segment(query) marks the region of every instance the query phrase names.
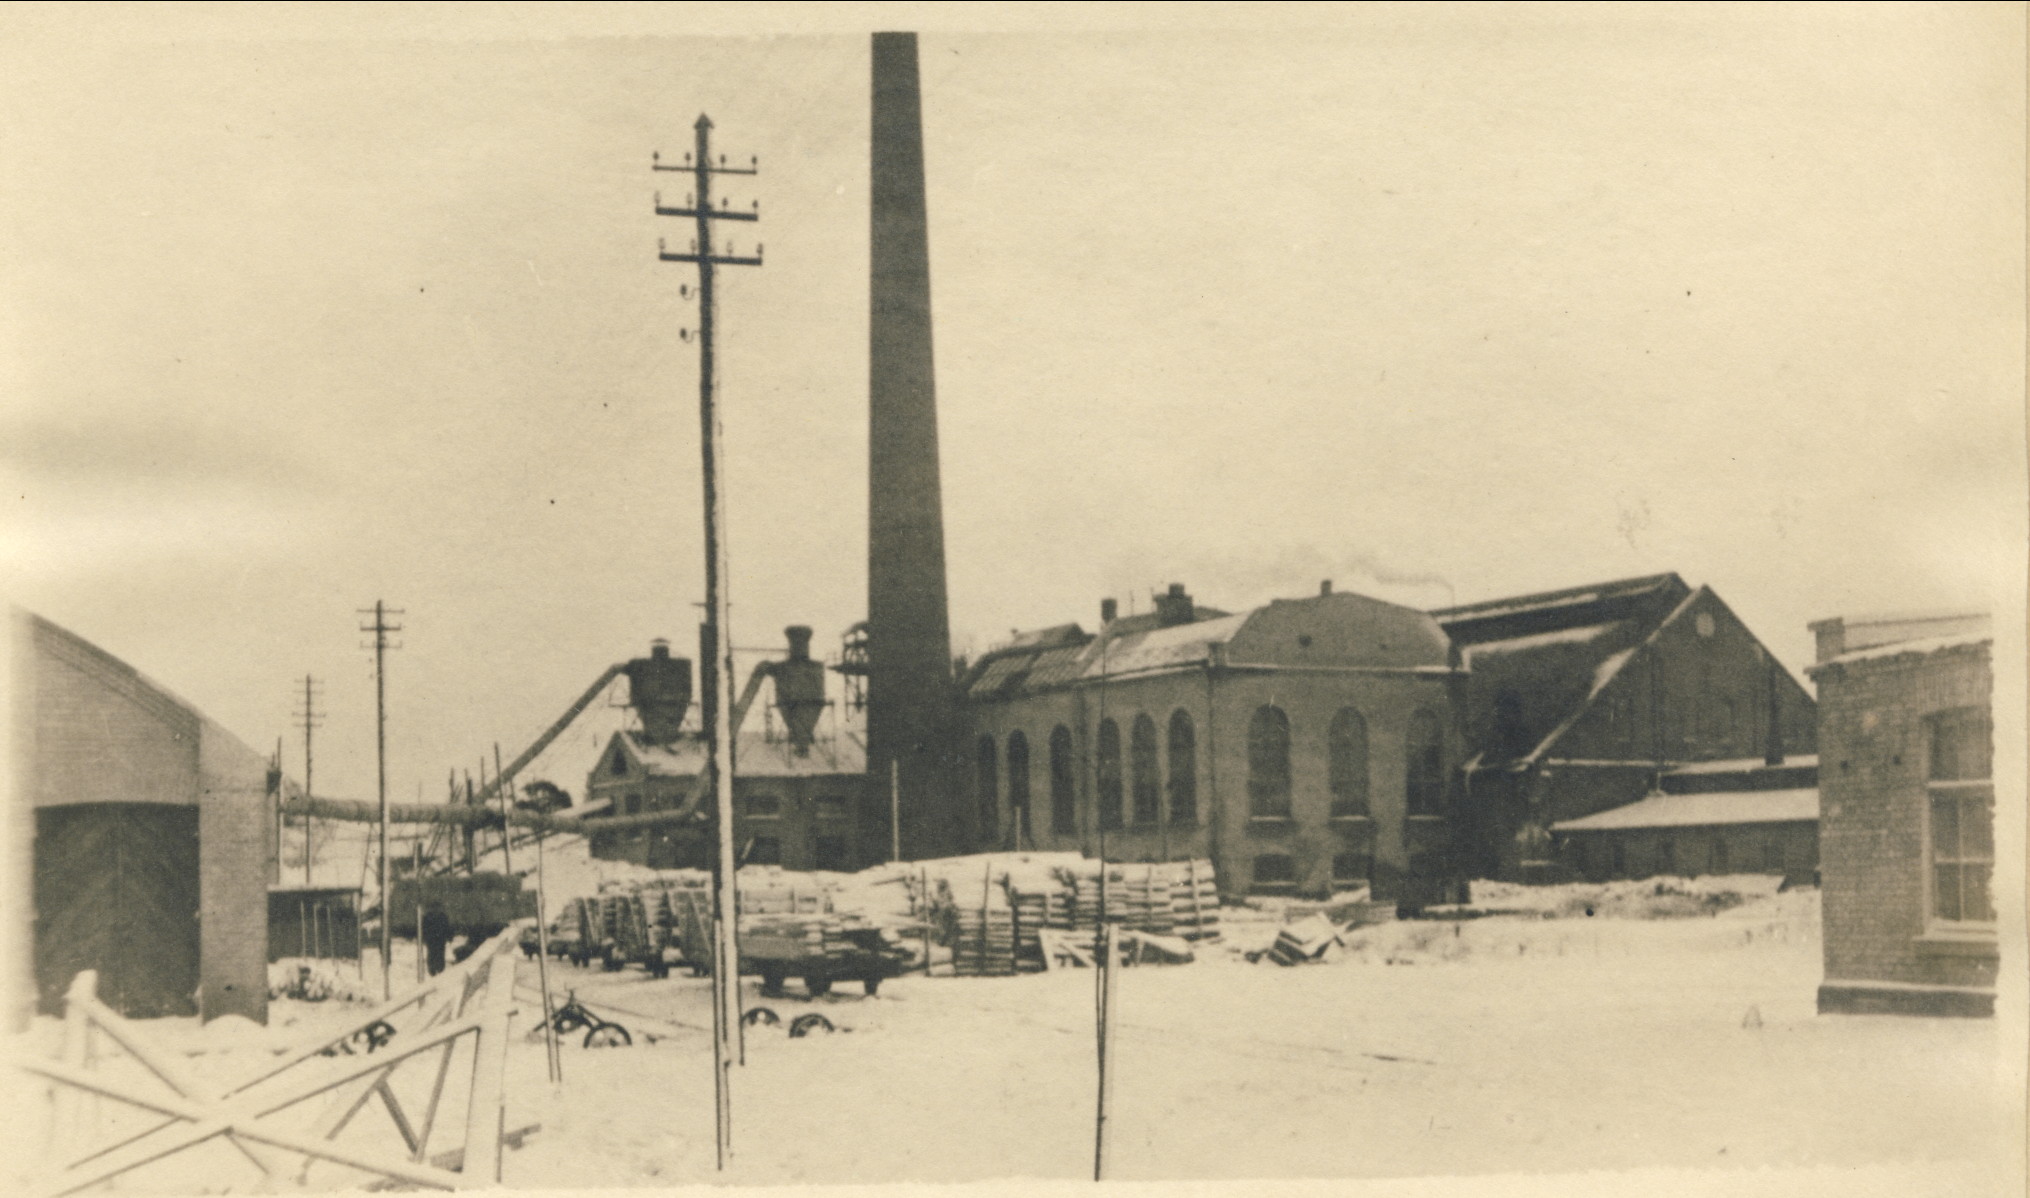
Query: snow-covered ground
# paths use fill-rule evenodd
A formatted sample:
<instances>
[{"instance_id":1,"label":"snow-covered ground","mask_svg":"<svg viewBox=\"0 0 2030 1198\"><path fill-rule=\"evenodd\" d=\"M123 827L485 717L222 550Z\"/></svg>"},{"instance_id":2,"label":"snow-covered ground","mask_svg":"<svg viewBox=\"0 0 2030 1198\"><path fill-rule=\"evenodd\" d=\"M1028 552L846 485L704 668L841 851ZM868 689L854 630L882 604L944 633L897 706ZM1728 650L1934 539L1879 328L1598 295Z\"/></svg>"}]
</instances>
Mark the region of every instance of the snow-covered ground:
<instances>
[{"instance_id":1,"label":"snow-covered ground","mask_svg":"<svg viewBox=\"0 0 2030 1198\"><path fill-rule=\"evenodd\" d=\"M1820 975L1817 894L1746 879L1605 887L1477 888L1477 918L1391 922L1356 930L1321 963L1291 968L1245 962L1243 952L1272 938L1280 912L1230 908L1227 941L1186 966L1127 969L1118 977L1107 1176L1122 1179L1374 1178L1670 1168L1731 1171L1747 1185L1768 1168L1900 1169L1901 1192L1968 1193L1981 1177L2011 1178L2002 1150L2021 1143L1992 1021L1816 1016L1812 1001ZM1077 970L995 979L906 976L866 999L851 985L823 1000L759 998L749 979L742 1005L775 1008L783 1024L746 1029L746 1064L735 1073L736 1158L728 1180L763 1184L1091 1177L1096 1079L1093 974ZM561 1088L547 1082L541 1045L519 1037L510 1058L507 1127L542 1126L504 1165L509 1186L552 1189L715 1182L707 982L552 965L552 980L637 1031L633 1048L589 1050L567 1040ZM283 1000L266 1030L160 1020L156 1026L205 1076L232 1077L273 1047L363 1008ZM785 1026L804 1011L822 1011L840 1030L791 1040ZM246 1188L245 1167L203 1179L208 1188ZM53 1049L55 1021L43 1020L23 1048ZM537 968L524 961L520 978L532 997ZM346 1135L386 1136L385 1119ZM149 1188L138 1173L122 1189Z\"/></svg>"}]
</instances>

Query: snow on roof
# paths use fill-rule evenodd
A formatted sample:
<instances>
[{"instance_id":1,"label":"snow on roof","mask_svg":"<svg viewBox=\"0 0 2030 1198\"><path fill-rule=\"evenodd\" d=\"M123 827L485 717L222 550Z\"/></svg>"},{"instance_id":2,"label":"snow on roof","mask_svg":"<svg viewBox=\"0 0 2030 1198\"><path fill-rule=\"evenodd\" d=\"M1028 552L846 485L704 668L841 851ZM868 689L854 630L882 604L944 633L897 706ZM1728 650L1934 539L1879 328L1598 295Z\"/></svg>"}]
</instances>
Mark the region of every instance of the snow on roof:
<instances>
[{"instance_id":1,"label":"snow on roof","mask_svg":"<svg viewBox=\"0 0 2030 1198\"><path fill-rule=\"evenodd\" d=\"M1687 763L1673 768L1670 772L1674 774L1709 774L1760 771L1766 769L1782 769L1816 767L1819 760L1816 754L1787 754L1781 762L1774 766L1769 765L1763 757L1740 758Z\"/></svg>"},{"instance_id":2,"label":"snow on roof","mask_svg":"<svg viewBox=\"0 0 2030 1198\"><path fill-rule=\"evenodd\" d=\"M1629 804L1576 819L1553 823L1551 831L1563 833L1811 821L1819 819L1819 791L1815 788L1770 791L1732 791L1679 794L1655 793Z\"/></svg>"},{"instance_id":3,"label":"snow on roof","mask_svg":"<svg viewBox=\"0 0 2030 1198\"><path fill-rule=\"evenodd\" d=\"M1527 651L1558 644L1581 644L1595 641L1625 626L1628 621L1614 620L1595 624L1575 626L1500 640L1491 640L1466 646L1465 653L1469 660L1477 657Z\"/></svg>"},{"instance_id":4,"label":"snow on roof","mask_svg":"<svg viewBox=\"0 0 2030 1198\"><path fill-rule=\"evenodd\" d=\"M1586 605L1612 597L1620 597L1665 587L1677 578L1675 574L1662 574L1494 600L1433 610L1430 614L1444 624L1484 620L1542 610Z\"/></svg>"},{"instance_id":5,"label":"snow on roof","mask_svg":"<svg viewBox=\"0 0 2030 1198\"><path fill-rule=\"evenodd\" d=\"M1817 665L1822 666L1844 664L1866 660L1882 659L1906 654L1923 655L1958 648L1991 644L1992 634L1983 633L1938 637L1882 644L1839 655Z\"/></svg>"},{"instance_id":6,"label":"snow on roof","mask_svg":"<svg viewBox=\"0 0 2030 1198\"><path fill-rule=\"evenodd\" d=\"M1199 663L1207 659L1210 645L1227 643L1240 630L1250 616L1245 613L1110 638L1102 651L1090 652L1084 675L1088 679Z\"/></svg>"},{"instance_id":7,"label":"snow on roof","mask_svg":"<svg viewBox=\"0 0 2030 1198\"><path fill-rule=\"evenodd\" d=\"M735 749L735 774L743 776L819 776L865 773L865 748L852 736L816 739L805 754L796 753L786 739L774 738L763 732L740 732ZM702 738L687 735L668 745L645 745L632 733L623 733L631 750L653 776L695 777L704 770L707 749Z\"/></svg>"}]
</instances>

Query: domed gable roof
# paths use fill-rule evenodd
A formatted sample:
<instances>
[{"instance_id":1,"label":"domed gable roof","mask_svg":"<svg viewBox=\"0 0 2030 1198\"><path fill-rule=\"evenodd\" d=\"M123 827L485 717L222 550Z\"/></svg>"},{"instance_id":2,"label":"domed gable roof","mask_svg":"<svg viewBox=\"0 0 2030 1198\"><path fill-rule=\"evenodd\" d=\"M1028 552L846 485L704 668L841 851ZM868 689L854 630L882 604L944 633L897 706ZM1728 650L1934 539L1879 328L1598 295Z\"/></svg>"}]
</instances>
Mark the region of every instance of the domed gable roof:
<instances>
[{"instance_id":1,"label":"domed gable roof","mask_svg":"<svg viewBox=\"0 0 2030 1198\"><path fill-rule=\"evenodd\" d=\"M1424 612L1349 592L1333 592L1296 600L1277 600L1248 614L1228 642L1225 659L1232 664L1387 669L1448 669L1451 643L1437 621Z\"/></svg>"}]
</instances>

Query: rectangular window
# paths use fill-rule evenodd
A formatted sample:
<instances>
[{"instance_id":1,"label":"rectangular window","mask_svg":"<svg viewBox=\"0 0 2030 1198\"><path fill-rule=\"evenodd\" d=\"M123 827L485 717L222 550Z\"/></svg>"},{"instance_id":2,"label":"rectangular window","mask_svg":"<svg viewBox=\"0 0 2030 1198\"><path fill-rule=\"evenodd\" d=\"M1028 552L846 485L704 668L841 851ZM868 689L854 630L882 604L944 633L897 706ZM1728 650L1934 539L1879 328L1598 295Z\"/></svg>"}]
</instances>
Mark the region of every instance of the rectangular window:
<instances>
[{"instance_id":1,"label":"rectangular window","mask_svg":"<svg viewBox=\"0 0 2030 1198\"><path fill-rule=\"evenodd\" d=\"M629 815L640 814L642 806L642 796L637 793L628 793L624 799L623 813Z\"/></svg>"},{"instance_id":2,"label":"rectangular window","mask_svg":"<svg viewBox=\"0 0 2030 1198\"><path fill-rule=\"evenodd\" d=\"M779 796L766 794L747 795L743 801L744 813L751 818L768 818L779 817L781 813L781 801Z\"/></svg>"},{"instance_id":3,"label":"rectangular window","mask_svg":"<svg viewBox=\"0 0 2030 1198\"><path fill-rule=\"evenodd\" d=\"M781 865L781 849L780 842L776 837L761 836L752 838L749 843L745 864L756 865Z\"/></svg>"},{"instance_id":4,"label":"rectangular window","mask_svg":"<svg viewBox=\"0 0 2030 1198\"><path fill-rule=\"evenodd\" d=\"M821 835L813 839L813 867L819 870L844 871L850 868L847 840L843 836Z\"/></svg>"},{"instance_id":5,"label":"rectangular window","mask_svg":"<svg viewBox=\"0 0 2030 1198\"><path fill-rule=\"evenodd\" d=\"M1989 924L1996 920L1991 891L1994 858L1993 837L1992 732L1988 712L1978 708L1965 708L1941 713L1928 720L1928 826L1931 861L1931 914L1935 920L1948 923Z\"/></svg>"},{"instance_id":6,"label":"rectangular window","mask_svg":"<svg viewBox=\"0 0 2030 1198\"><path fill-rule=\"evenodd\" d=\"M1253 859L1253 890L1258 893L1275 894L1294 890L1296 878L1294 859L1286 854L1261 854Z\"/></svg>"},{"instance_id":7,"label":"rectangular window","mask_svg":"<svg viewBox=\"0 0 2030 1198\"><path fill-rule=\"evenodd\" d=\"M1366 884L1370 881L1371 861L1367 854L1356 853L1341 853L1335 855L1333 861L1333 882L1338 885L1355 885Z\"/></svg>"},{"instance_id":8,"label":"rectangular window","mask_svg":"<svg viewBox=\"0 0 2030 1198\"><path fill-rule=\"evenodd\" d=\"M821 818L845 818L850 814L848 798L840 796L821 796L815 800L815 814Z\"/></svg>"}]
</instances>

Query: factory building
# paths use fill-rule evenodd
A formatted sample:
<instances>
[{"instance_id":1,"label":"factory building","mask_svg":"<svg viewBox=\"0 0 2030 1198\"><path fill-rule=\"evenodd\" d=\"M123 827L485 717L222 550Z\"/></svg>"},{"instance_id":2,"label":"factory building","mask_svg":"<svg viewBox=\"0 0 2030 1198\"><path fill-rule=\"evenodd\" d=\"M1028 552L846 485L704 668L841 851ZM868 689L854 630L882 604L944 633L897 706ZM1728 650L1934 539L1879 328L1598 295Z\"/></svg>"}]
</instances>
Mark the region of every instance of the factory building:
<instances>
[{"instance_id":1,"label":"factory building","mask_svg":"<svg viewBox=\"0 0 2030 1198\"><path fill-rule=\"evenodd\" d=\"M749 676L735 707L734 790L736 857L742 864L779 865L792 869L849 870L887 858L883 819L864 809L867 763L864 739L846 713L829 720L824 667L809 656L810 629L792 625L784 658L759 664ZM714 808L707 770L708 746L701 722L691 720L690 663L657 641L648 657L627 663L631 704L638 726L614 733L587 778L583 803L591 853L601 859L629 861L654 868L711 868L716 852L708 823ZM601 818L668 811L693 817L651 827L600 829ZM749 719L763 683L773 686L773 702Z\"/></svg>"},{"instance_id":2,"label":"factory building","mask_svg":"<svg viewBox=\"0 0 2030 1198\"><path fill-rule=\"evenodd\" d=\"M128 1017L234 1014L265 1022L267 1010L268 886L275 869L274 777L270 761L133 667L46 619L14 611L16 788L13 846L33 846L27 861L12 861L11 976L33 979L35 1008L54 1014L77 972L96 970L101 1000Z\"/></svg>"},{"instance_id":3,"label":"factory building","mask_svg":"<svg viewBox=\"0 0 2030 1198\"><path fill-rule=\"evenodd\" d=\"M1665 574L1441 609L1432 613L1456 646L1467 672L1462 719L1468 757L1465 768L1466 865L1476 877L1551 880L1577 871L1605 876L1713 872L1744 860L1802 875L1813 852L1794 826L1810 817L1802 792L1816 787L1816 710L1814 700L1713 591Z\"/></svg>"},{"instance_id":4,"label":"factory building","mask_svg":"<svg viewBox=\"0 0 2030 1198\"><path fill-rule=\"evenodd\" d=\"M1376 897L1412 903L1440 902L1456 891L1453 837L1458 827L1456 779L1465 744L1455 715L1462 677L1441 627L1425 613L1325 587L1316 595L1233 614L1199 606L1175 583L1149 613L1125 616L1105 602L1096 633L1070 623L1018 636L974 662L960 683L968 704L971 818L976 847L1074 850L1116 861L1212 859L1222 894L1316 894L1370 884Z\"/></svg>"},{"instance_id":5,"label":"factory building","mask_svg":"<svg viewBox=\"0 0 2030 1198\"><path fill-rule=\"evenodd\" d=\"M1808 671L1819 686L1823 809L1821 815L1824 980L1817 997L1820 1012L1899 1013L1991 1016L1999 963L1994 881L1993 683L1992 636L1987 615L1944 614L1870 619L1835 618L1811 625L1818 640L1817 661Z\"/></svg>"}]
</instances>

